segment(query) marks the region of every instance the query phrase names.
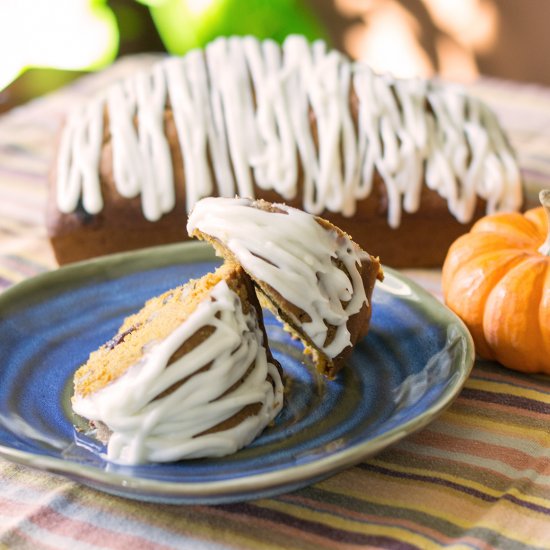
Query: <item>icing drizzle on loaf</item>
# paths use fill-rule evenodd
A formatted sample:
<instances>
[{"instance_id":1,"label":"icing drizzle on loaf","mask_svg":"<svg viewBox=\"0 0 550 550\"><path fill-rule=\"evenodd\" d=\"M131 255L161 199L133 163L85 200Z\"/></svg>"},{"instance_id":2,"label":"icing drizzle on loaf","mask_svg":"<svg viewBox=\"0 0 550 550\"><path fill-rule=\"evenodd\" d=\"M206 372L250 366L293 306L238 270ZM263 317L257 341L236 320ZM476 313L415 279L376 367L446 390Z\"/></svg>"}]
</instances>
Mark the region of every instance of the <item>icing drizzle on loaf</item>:
<instances>
[{"instance_id":1,"label":"icing drizzle on loaf","mask_svg":"<svg viewBox=\"0 0 550 550\"><path fill-rule=\"evenodd\" d=\"M222 280L212 289L209 299L203 300L184 322L163 341L150 343L143 359L108 385L89 395L76 395L73 399L73 410L88 419L102 421L112 432L108 445L108 458L113 461L126 464L173 461L178 459L208 456L222 456L234 452L251 442L277 415L283 405L283 386L279 372L275 365L269 363L254 308L245 315L238 295ZM173 363L167 364L175 351L202 327L213 327L214 331L198 345ZM234 426L219 432L203 433L252 404L262 405L257 413L246 417Z\"/></svg>"},{"instance_id":2,"label":"icing drizzle on loaf","mask_svg":"<svg viewBox=\"0 0 550 550\"><path fill-rule=\"evenodd\" d=\"M344 234L323 228L312 215L283 204L273 204L274 210L266 210L256 207L252 199L205 198L198 202L189 216L187 228L189 234L194 236L198 232L216 239L233 254L238 262L256 281L260 281L276 291L284 300L307 315L307 320L297 323L319 350L332 359L352 344L347 324L351 316L359 312L368 303L360 271L361 261L371 258ZM331 339L327 341L330 326L336 329Z\"/></svg>"},{"instance_id":3,"label":"icing drizzle on loaf","mask_svg":"<svg viewBox=\"0 0 550 550\"><path fill-rule=\"evenodd\" d=\"M387 188L389 225L398 227L402 213L418 211L423 183L446 199L451 213L462 223L471 220L478 196L486 200L488 212L519 209L522 196L518 165L494 115L483 102L452 86L417 79L401 80L373 73L367 65L352 62L336 51L328 50L322 40L310 44L301 36L290 36L282 45L249 37L218 38L202 51L195 50L180 58L170 58L155 64L153 68L111 86L104 94L81 106L69 119L62 137L57 164L57 201L60 211L70 213L80 205L92 215L102 211L103 203L98 170L104 132L104 111L108 112L112 147L114 180L119 193L128 198L141 195L143 215L153 222L175 207L174 179L169 144L163 128L165 105L170 104L184 161L186 203L188 212L204 196L254 196L254 183L261 189L274 190L286 201L299 194L298 181L301 166L303 209L315 215L327 210L353 216L357 202L370 195L374 177L378 172ZM350 96L356 94L359 106L356 121L350 106ZM317 128L317 141L312 133L312 114Z\"/></svg>"}]
</instances>

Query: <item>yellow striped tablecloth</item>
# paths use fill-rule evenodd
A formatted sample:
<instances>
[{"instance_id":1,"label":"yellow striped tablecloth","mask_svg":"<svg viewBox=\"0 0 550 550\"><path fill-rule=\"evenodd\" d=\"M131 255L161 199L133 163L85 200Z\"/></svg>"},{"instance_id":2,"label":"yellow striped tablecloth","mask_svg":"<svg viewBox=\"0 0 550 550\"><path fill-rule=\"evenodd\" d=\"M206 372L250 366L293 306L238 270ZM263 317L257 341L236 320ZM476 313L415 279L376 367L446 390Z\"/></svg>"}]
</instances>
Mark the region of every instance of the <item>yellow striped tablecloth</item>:
<instances>
[{"instance_id":1,"label":"yellow striped tablecloth","mask_svg":"<svg viewBox=\"0 0 550 550\"><path fill-rule=\"evenodd\" d=\"M520 375L492 363L477 362L462 392L450 408L426 428L363 463L305 489L273 498L242 503L211 506L181 506L140 503L100 493L63 478L0 460L0 548L58 549L63 548L186 548L201 549L242 548L261 549L408 548L505 549L550 548L550 385L548 377ZM150 63L154 57L140 56L125 59L103 73L85 78L61 91L13 111L0 119L0 290L36 274L56 267L46 236L44 214L47 191L46 179L53 157L54 137L68 108L109 81ZM535 204L537 189L550 185L550 89L483 79L470 88L494 107L518 152L530 204ZM408 270L404 272L440 298L440 272L433 270Z\"/></svg>"}]
</instances>

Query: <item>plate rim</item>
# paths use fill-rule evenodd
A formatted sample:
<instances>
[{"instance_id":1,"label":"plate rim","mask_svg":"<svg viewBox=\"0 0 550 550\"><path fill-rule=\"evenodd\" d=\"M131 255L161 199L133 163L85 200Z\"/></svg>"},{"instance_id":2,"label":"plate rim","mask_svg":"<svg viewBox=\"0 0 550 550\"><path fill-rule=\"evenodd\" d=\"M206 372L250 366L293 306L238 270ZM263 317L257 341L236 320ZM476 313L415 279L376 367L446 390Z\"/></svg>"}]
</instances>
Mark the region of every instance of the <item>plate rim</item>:
<instances>
[{"instance_id":1,"label":"plate rim","mask_svg":"<svg viewBox=\"0 0 550 550\"><path fill-rule=\"evenodd\" d=\"M347 449L340 450L306 464L294 465L268 472L221 480L194 482L165 481L111 472L62 458L38 454L18 449L0 442L0 457L26 466L71 478L98 488L130 498L141 498L133 493L146 492L148 498L169 499L180 498L182 503L198 498L215 500L235 494L235 490L240 494L275 491L279 486L305 485L331 475L356 464L428 425L451 404L464 385L474 365L475 353L473 340L467 328L459 317L427 291L407 276L392 268L383 265L384 273L407 285L418 297L425 308L427 304L435 305L444 315L455 323L466 343L463 363L454 381L447 385L432 405L416 416L368 440ZM45 283L54 284L75 273L84 281L88 275L97 275L106 268L111 272L117 268L129 274L143 264L148 264L151 269L182 263L219 260L206 243L192 241L162 245L103 256L70 264L42 273L13 285L0 294L0 307L22 294L26 294Z\"/></svg>"}]
</instances>

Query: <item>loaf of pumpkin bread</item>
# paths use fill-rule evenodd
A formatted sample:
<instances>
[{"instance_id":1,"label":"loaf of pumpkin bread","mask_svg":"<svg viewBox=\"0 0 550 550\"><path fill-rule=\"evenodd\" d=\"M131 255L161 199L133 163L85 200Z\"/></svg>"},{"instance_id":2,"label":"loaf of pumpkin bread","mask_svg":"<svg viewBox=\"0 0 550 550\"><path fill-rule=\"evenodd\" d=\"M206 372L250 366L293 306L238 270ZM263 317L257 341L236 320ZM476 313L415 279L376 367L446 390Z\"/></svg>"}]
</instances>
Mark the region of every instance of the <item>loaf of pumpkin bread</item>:
<instances>
[{"instance_id":1,"label":"loaf of pumpkin bread","mask_svg":"<svg viewBox=\"0 0 550 550\"><path fill-rule=\"evenodd\" d=\"M494 114L482 101L453 86L419 79L401 80L374 73L369 67L328 49L323 42L308 43L302 36L289 36L282 45L249 37L219 38L202 50L159 61L152 68L116 83L79 107L66 121L54 167L48 217L49 236L59 264L107 253L185 240L187 215L197 201L205 196L248 197L286 204L320 216L349 233L358 244L394 267L440 266L451 243L485 212L517 210L522 206L522 188L516 159Z\"/></svg>"}]
</instances>

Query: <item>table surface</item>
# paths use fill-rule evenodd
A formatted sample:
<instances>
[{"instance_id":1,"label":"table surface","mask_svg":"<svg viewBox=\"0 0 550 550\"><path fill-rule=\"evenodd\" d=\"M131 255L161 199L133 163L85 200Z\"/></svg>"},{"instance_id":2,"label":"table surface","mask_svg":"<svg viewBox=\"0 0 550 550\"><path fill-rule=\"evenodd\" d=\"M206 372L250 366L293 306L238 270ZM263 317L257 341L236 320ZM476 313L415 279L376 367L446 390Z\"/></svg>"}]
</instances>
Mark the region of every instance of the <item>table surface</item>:
<instances>
[{"instance_id":1,"label":"table surface","mask_svg":"<svg viewBox=\"0 0 550 550\"><path fill-rule=\"evenodd\" d=\"M432 424L372 458L313 486L274 498L214 506L182 506L142 503L107 495L66 479L0 459L0 548L16 548L298 548L302 549L371 547L384 548L550 548L550 378L522 375L488 362L477 362L467 383L455 402ZM54 138L69 107L112 80L153 62L154 55L125 58L107 71L81 79L67 88L15 110L0 118L0 291L35 274L57 268L46 235L44 220L48 172L53 158ZM538 188L550 186L550 89L483 79L468 87L494 107L518 154L530 205L535 205ZM441 299L439 270L402 270L408 275Z\"/></svg>"}]
</instances>

